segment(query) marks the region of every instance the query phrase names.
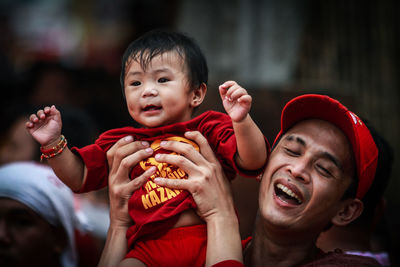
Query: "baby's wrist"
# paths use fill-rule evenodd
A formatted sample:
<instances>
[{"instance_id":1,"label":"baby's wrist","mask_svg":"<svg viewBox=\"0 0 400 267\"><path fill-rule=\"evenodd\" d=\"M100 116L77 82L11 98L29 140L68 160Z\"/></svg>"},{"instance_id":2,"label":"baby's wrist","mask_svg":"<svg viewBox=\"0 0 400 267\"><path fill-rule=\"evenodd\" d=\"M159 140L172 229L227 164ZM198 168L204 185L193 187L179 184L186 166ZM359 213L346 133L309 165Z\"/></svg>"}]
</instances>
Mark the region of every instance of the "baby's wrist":
<instances>
[{"instance_id":1,"label":"baby's wrist","mask_svg":"<svg viewBox=\"0 0 400 267\"><path fill-rule=\"evenodd\" d=\"M237 124L245 122L249 117L249 113L245 113L247 114L241 119L237 120L235 120L231 118L233 123L237 123Z\"/></svg>"},{"instance_id":2,"label":"baby's wrist","mask_svg":"<svg viewBox=\"0 0 400 267\"><path fill-rule=\"evenodd\" d=\"M47 146L46 147L42 146L41 145L40 150L42 153L40 159L40 161L43 161L45 159L49 159L54 157L62 153L67 146L67 141L63 135L62 134L57 142L57 143L52 142Z\"/></svg>"},{"instance_id":3,"label":"baby's wrist","mask_svg":"<svg viewBox=\"0 0 400 267\"><path fill-rule=\"evenodd\" d=\"M50 140L50 141L43 144L41 144L41 146L43 149L47 149L51 148L55 146L59 143L62 138L62 134L58 135L59 136Z\"/></svg>"}]
</instances>

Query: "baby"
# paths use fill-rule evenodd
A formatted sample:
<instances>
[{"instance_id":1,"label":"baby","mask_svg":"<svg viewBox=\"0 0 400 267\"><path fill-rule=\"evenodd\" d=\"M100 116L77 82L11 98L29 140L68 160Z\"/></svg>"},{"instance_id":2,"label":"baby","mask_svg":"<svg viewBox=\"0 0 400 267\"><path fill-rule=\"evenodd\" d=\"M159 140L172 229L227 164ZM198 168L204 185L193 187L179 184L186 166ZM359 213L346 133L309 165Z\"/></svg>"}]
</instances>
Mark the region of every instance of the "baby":
<instances>
[{"instance_id":1,"label":"baby","mask_svg":"<svg viewBox=\"0 0 400 267\"><path fill-rule=\"evenodd\" d=\"M268 157L269 147L262 133L249 115L252 99L246 90L233 81L228 81L219 86L219 92L227 114L214 111L208 111L196 117L192 117L194 111L203 101L207 90L208 70L206 60L201 50L194 40L181 33L156 30L144 35L130 44L125 52L122 60L121 83L129 115L144 128L127 127L110 130L102 134L94 144L81 148L68 148L66 138L61 134L62 128L61 115L54 105L43 109L32 115L26 125L31 135L41 144L42 158L46 158L59 178L77 192L86 192L107 186L108 166L106 155L107 150L120 139L126 136L132 136L134 140L148 141L153 151L153 155L132 169L131 180L148 170L155 172L142 187L133 193L129 202L129 212L133 222L127 233L129 251L121 265L140 266L204 266L205 261L207 234L205 225L194 211L195 203L188 192L161 187L152 182L155 177L167 177L173 179L184 179L188 177L182 169L166 164L158 163L154 157L157 153L172 153L161 148L160 143L164 140L173 140L189 143L198 149L197 144L183 137L186 131L199 131L205 136L221 162L229 179L233 179L236 173L246 176L256 176L261 173Z\"/></svg>"}]
</instances>

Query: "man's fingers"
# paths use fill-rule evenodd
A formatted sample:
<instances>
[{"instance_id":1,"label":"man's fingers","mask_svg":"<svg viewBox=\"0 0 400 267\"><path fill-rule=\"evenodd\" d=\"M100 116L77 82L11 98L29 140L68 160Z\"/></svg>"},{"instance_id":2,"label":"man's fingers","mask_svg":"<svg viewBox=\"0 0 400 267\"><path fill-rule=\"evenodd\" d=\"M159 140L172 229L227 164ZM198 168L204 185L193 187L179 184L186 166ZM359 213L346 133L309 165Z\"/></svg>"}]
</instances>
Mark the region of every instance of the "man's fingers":
<instances>
[{"instance_id":1,"label":"man's fingers","mask_svg":"<svg viewBox=\"0 0 400 267\"><path fill-rule=\"evenodd\" d=\"M107 151L107 159L109 166L110 171L114 165L119 167L120 162L129 155L134 154L140 150L148 149L144 152L147 156L151 155L153 151L149 148L149 144L146 142L133 141L133 137L131 136L127 136L119 140Z\"/></svg>"},{"instance_id":2,"label":"man's fingers","mask_svg":"<svg viewBox=\"0 0 400 267\"><path fill-rule=\"evenodd\" d=\"M159 178L155 178L154 181L157 185L170 188L177 189L186 190L190 191L191 182L185 179L177 179Z\"/></svg>"},{"instance_id":3,"label":"man's fingers","mask_svg":"<svg viewBox=\"0 0 400 267\"><path fill-rule=\"evenodd\" d=\"M198 144L200 149L200 153L191 145L186 143L174 141L161 142L161 146L165 149L175 152L181 155L165 154L160 154L162 153L156 155L156 160L160 162L165 162L179 167L183 169L189 176L195 174L193 170L197 170L201 166L207 166L211 163L216 164L214 165L219 166L219 163L214 154L205 137L198 131L184 133L186 137L192 140Z\"/></svg>"},{"instance_id":4,"label":"man's fingers","mask_svg":"<svg viewBox=\"0 0 400 267\"><path fill-rule=\"evenodd\" d=\"M160 146L165 149L171 151L175 152L194 162L198 162L202 157L200 153L191 145L187 143L177 141L173 141L169 140L170 141L164 141L160 143ZM190 139L192 138L196 138L195 142L200 141L198 142L204 143L204 142L208 144L206 139L200 135L200 132L199 135L195 134L189 134L184 136ZM159 155L156 155L156 160L158 156L162 154L157 154ZM205 147L205 144L201 146Z\"/></svg>"},{"instance_id":5,"label":"man's fingers","mask_svg":"<svg viewBox=\"0 0 400 267\"><path fill-rule=\"evenodd\" d=\"M128 177L129 175L130 170L142 160L148 157L152 154L152 150L150 151L147 149L142 149L140 150L135 152L124 157L119 157L118 154L120 150L116 151L117 155L115 157L113 164L119 173L118 177Z\"/></svg>"},{"instance_id":6,"label":"man's fingers","mask_svg":"<svg viewBox=\"0 0 400 267\"><path fill-rule=\"evenodd\" d=\"M122 146L131 142L134 140L132 136L129 135L122 138L115 143L107 152L107 156L113 157L115 153L116 150Z\"/></svg>"},{"instance_id":7,"label":"man's fingers","mask_svg":"<svg viewBox=\"0 0 400 267\"><path fill-rule=\"evenodd\" d=\"M197 164L193 162L194 155L191 155L192 159L188 159L187 157L181 155L173 154L161 154L161 153L156 155L155 158L158 162L167 163L178 167L188 174L189 177L196 174L193 170L197 170L195 165L199 165L198 161L202 160L201 159L201 155L194 149L193 150L193 154L197 153L199 159L195 159L194 161L197 161Z\"/></svg>"},{"instance_id":8,"label":"man's fingers","mask_svg":"<svg viewBox=\"0 0 400 267\"><path fill-rule=\"evenodd\" d=\"M116 152L120 147L129 143L133 141L133 137L131 136L124 136L126 137L122 138L115 143L107 152L106 154L109 168L109 170L111 170L114 162L114 156ZM119 158L118 163L120 160Z\"/></svg>"},{"instance_id":9,"label":"man's fingers","mask_svg":"<svg viewBox=\"0 0 400 267\"><path fill-rule=\"evenodd\" d=\"M185 132L185 137L194 141L199 147L201 155L208 161L212 163L218 163L218 161L206 138L200 133L200 132L196 131Z\"/></svg>"},{"instance_id":10,"label":"man's fingers","mask_svg":"<svg viewBox=\"0 0 400 267\"><path fill-rule=\"evenodd\" d=\"M150 154L152 153L152 149L150 147L149 149L149 144L146 142L134 141L136 142L129 142L120 146L117 150L116 149L115 155L120 158L124 158L129 155L133 154L140 150L144 150L144 149Z\"/></svg>"},{"instance_id":11,"label":"man's fingers","mask_svg":"<svg viewBox=\"0 0 400 267\"><path fill-rule=\"evenodd\" d=\"M156 172L156 167L153 166L147 170L141 175L129 182L128 187L129 192L131 192L135 191L141 187L149 178L152 175Z\"/></svg>"},{"instance_id":12,"label":"man's fingers","mask_svg":"<svg viewBox=\"0 0 400 267\"><path fill-rule=\"evenodd\" d=\"M113 165L111 164L110 164L113 160L115 153L120 147L129 143L133 141L133 137L131 136L124 136L126 137L122 138L115 143L107 152L107 159L109 163L109 166Z\"/></svg>"},{"instance_id":13,"label":"man's fingers","mask_svg":"<svg viewBox=\"0 0 400 267\"><path fill-rule=\"evenodd\" d=\"M171 151L176 152L176 154L172 154L168 153L169 154L160 153L155 156L155 159L159 162L164 162L178 167L185 171L189 176L196 174L194 171L198 169L198 167L203 166L208 164L204 158L192 145L185 143L177 141L169 141L161 143L162 148Z\"/></svg>"}]
</instances>

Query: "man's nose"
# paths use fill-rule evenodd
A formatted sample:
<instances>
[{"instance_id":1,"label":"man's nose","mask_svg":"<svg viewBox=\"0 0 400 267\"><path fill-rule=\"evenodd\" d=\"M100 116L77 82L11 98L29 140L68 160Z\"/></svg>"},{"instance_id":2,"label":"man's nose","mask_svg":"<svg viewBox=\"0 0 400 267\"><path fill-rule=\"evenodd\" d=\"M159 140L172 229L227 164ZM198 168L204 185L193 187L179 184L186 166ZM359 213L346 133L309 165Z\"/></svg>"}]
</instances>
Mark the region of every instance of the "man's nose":
<instances>
[{"instance_id":1,"label":"man's nose","mask_svg":"<svg viewBox=\"0 0 400 267\"><path fill-rule=\"evenodd\" d=\"M302 181L304 183L309 183L310 181L309 163L308 162L306 158L299 158L295 160L289 165L289 171L292 176L294 179Z\"/></svg>"}]
</instances>

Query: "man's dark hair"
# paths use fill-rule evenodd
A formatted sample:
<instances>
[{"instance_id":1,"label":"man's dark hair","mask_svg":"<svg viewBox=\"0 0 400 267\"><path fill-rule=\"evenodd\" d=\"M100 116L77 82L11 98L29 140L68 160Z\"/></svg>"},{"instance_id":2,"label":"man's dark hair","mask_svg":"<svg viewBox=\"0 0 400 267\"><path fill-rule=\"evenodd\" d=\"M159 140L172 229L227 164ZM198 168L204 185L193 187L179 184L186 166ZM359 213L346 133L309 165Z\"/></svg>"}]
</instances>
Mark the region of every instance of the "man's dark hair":
<instances>
[{"instance_id":1,"label":"man's dark hair","mask_svg":"<svg viewBox=\"0 0 400 267\"><path fill-rule=\"evenodd\" d=\"M153 58L164 53L174 51L180 55L187 69L188 82L191 89L198 88L203 83L207 85L208 79L208 69L206 59L195 40L182 33L158 29L148 32L131 43L125 51L122 58L122 67L120 77L120 81L123 93L124 93L124 83L126 72L126 67L130 64L131 60L135 60L139 62L144 70L145 70Z\"/></svg>"},{"instance_id":2,"label":"man's dark hair","mask_svg":"<svg viewBox=\"0 0 400 267\"><path fill-rule=\"evenodd\" d=\"M369 189L362 200L364 204L364 210L360 217L361 218L370 218L374 216L374 212L376 207L379 203L384 195L386 189L391 175L392 168L394 157L394 153L392 148L383 136L379 134L375 128L367 120L363 120L370 132L378 149L378 161L375 176L370 188Z\"/></svg>"},{"instance_id":3,"label":"man's dark hair","mask_svg":"<svg viewBox=\"0 0 400 267\"><path fill-rule=\"evenodd\" d=\"M374 141L378 149L378 160L375 174L374 179L369 189L365 195L362 200L364 204L364 210L361 217L366 216L372 216L375 208L383 196L387 186L391 173L393 162L394 155L393 150L389 144L382 135L380 135L377 131L371 124L368 120L363 119L363 121L369 130ZM356 174L349 187L343 196L343 199L355 197L358 185L358 178Z\"/></svg>"},{"instance_id":4,"label":"man's dark hair","mask_svg":"<svg viewBox=\"0 0 400 267\"><path fill-rule=\"evenodd\" d=\"M358 178L357 171L355 170L353 175L352 176L351 182L350 184L344 193L342 197L342 201L343 200L351 198L355 198L357 193L358 185Z\"/></svg>"}]
</instances>

